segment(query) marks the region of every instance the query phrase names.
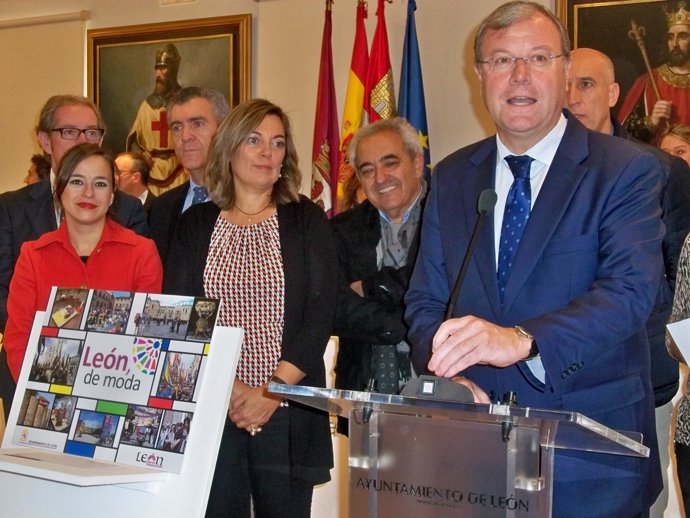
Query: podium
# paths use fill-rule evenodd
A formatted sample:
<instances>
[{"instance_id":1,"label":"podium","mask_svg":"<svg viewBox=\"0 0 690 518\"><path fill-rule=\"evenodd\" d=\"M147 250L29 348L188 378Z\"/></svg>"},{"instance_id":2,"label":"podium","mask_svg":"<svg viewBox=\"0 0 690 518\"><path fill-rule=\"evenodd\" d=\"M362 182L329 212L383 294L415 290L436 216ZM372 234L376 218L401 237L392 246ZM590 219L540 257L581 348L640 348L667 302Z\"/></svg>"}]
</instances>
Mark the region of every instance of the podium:
<instances>
[{"instance_id":1,"label":"podium","mask_svg":"<svg viewBox=\"0 0 690 518\"><path fill-rule=\"evenodd\" d=\"M641 444L642 434L614 431L578 413L494 404L459 403L375 393L277 384L270 384L268 390L289 400L349 418L350 441L349 462L349 518L451 518L494 518L502 517L547 518L551 516L554 455L555 449L570 449L617 455L649 457L649 448Z\"/></svg>"}]
</instances>

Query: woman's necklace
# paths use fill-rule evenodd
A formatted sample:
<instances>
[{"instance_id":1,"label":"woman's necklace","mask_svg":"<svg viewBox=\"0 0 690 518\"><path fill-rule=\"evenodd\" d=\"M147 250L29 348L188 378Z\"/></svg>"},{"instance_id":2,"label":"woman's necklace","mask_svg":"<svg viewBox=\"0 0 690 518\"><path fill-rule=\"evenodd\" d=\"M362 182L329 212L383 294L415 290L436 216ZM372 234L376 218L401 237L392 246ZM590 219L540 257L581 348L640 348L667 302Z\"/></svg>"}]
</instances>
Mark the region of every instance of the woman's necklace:
<instances>
[{"instance_id":1,"label":"woman's necklace","mask_svg":"<svg viewBox=\"0 0 690 518\"><path fill-rule=\"evenodd\" d=\"M246 212L240 208L236 203L235 207L238 211L247 216L247 223L251 223L252 221L252 217L256 216L260 214L269 207L272 203L272 201L268 201L270 202L262 208L262 209L257 212L253 213L250 213Z\"/></svg>"}]
</instances>

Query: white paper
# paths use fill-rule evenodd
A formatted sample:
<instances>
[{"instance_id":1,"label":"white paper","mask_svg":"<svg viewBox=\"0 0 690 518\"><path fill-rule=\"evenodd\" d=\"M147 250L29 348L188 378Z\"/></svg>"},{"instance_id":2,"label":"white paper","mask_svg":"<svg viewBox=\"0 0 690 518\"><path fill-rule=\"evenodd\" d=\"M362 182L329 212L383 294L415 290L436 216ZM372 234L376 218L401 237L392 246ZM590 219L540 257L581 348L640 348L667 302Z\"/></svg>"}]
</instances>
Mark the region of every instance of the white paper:
<instances>
[{"instance_id":1,"label":"white paper","mask_svg":"<svg viewBox=\"0 0 690 518\"><path fill-rule=\"evenodd\" d=\"M667 328L678 349L687 363L687 359L690 358L690 318L672 324L668 324Z\"/></svg>"}]
</instances>

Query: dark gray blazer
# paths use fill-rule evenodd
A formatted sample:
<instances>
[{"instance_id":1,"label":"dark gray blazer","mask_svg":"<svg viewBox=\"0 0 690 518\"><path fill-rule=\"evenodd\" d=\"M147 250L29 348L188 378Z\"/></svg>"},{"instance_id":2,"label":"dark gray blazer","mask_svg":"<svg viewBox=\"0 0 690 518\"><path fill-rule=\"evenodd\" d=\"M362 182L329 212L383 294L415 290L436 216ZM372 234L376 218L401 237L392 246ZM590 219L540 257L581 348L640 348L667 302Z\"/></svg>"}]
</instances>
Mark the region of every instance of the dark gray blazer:
<instances>
[{"instance_id":1,"label":"dark gray blazer","mask_svg":"<svg viewBox=\"0 0 690 518\"><path fill-rule=\"evenodd\" d=\"M182 209L191 183L188 181L162 194L152 202L149 214L150 237L154 240L160 255L162 263L165 264L166 257L168 249L172 240L177 223L182 213Z\"/></svg>"}]
</instances>

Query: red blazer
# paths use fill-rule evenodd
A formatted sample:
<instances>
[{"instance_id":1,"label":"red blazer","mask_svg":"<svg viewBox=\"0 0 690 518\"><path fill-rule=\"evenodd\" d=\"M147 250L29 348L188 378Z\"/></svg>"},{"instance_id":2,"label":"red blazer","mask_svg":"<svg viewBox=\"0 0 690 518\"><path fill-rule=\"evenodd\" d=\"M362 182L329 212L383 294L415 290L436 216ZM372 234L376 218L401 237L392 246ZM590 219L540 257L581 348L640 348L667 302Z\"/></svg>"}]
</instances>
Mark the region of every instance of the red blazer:
<instances>
[{"instance_id":1,"label":"red blazer","mask_svg":"<svg viewBox=\"0 0 690 518\"><path fill-rule=\"evenodd\" d=\"M45 310L52 286L67 287L86 287L94 289L159 293L162 287L162 265L153 240L142 237L112 221L108 218L98 245L85 263L80 259L70 241L65 221L56 230L45 234L38 239L23 243L10 285L7 305L8 315L4 338L8 366L16 382L21 369L35 312Z\"/></svg>"}]
</instances>

